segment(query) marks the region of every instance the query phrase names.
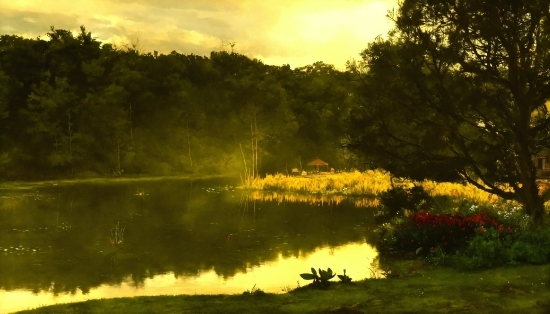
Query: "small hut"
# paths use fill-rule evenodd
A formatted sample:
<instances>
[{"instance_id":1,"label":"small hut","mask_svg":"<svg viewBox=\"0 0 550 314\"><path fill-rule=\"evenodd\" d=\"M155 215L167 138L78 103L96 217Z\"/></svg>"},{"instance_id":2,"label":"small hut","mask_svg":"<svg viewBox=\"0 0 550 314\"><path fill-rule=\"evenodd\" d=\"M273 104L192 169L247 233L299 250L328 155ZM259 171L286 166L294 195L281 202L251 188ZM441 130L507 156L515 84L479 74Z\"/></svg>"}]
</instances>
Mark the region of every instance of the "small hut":
<instances>
[{"instance_id":1,"label":"small hut","mask_svg":"<svg viewBox=\"0 0 550 314\"><path fill-rule=\"evenodd\" d=\"M307 164L309 166L316 166L317 170L318 173L319 171L319 166L326 166L328 172L328 165L330 165L319 158L316 158L316 159L312 161Z\"/></svg>"}]
</instances>

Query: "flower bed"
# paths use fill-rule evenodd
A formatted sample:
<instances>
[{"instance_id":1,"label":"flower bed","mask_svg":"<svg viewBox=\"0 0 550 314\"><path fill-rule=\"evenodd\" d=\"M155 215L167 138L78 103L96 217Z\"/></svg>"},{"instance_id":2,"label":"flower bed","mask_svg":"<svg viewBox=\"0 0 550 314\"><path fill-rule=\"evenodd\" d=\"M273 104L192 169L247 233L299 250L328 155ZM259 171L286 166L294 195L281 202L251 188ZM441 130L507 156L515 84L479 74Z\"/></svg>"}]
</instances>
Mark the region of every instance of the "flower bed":
<instances>
[{"instance_id":1,"label":"flower bed","mask_svg":"<svg viewBox=\"0 0 550 314\"><path fill-rule=\"evenodd\" d=\"M413 249L416 250L421 247L425 251L432 251L440 246L445 252L450 252L465 246L468 240L472 239L477 234L481 234L485 232L487 228L495 228L499 234L510 234L514 232L514 227L504 225L488 215L486 211L476 213L469 216L464 216L458 213L454 214L436 214L422 210L408 215L406 223L397 227L398 231L396 234L397 240L401 245L401 249L409 250Z\"/></svg>"}]
</instances>

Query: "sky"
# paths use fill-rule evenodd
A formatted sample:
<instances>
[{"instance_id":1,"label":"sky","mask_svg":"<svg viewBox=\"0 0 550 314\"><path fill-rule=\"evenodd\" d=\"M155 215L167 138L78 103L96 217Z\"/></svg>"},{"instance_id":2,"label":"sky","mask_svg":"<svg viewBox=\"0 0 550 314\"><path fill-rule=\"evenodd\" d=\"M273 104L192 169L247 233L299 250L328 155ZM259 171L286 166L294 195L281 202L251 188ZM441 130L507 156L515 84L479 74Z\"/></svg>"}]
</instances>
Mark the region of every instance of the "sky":
<instances>
[{"instance_id":1,"label":"sky","mask_svg":"<svg viewBox=\"0 0 550 314\"><path fill-rule=\"evenodd\" d=\"M334 65L338 69L344 70L346 61L359 58L359 53L379 35L385 36L393 25L386 17L387 11L397 7L397 0L180 0L0 0L0 34L16 35L32 38L40 37L45 39L50 27L78 32L81 24L99 40L119 46L138 43L144 52L157 52L167 54L174 50L183 54L193 54L209 56L211 51L233 51L272 65L288 64L293 68L304 66L319 61Z\"/></svg>"}]
</instances>

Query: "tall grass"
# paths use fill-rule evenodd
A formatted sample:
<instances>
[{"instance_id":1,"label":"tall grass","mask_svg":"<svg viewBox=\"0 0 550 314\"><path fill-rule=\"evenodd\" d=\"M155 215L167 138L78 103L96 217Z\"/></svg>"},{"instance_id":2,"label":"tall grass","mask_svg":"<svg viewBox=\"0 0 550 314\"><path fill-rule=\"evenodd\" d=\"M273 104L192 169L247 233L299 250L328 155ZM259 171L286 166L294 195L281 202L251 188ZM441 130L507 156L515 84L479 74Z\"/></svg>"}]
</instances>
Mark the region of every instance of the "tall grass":
<instances>
[{"instance_id":1,"label":"tall grass","mask_svg":"<svg viewBox=\"0 0 550 314\"><path fill-rule=\"evenodd\" d=\"M280 174L268 175L264 178L257 178L249 181L243 188L254 190L295 192L298 193L322 195L332 195L332 197L339 195L346 196L368 196L375 197L391 188L392 185L389 173L376 170L370 170L365 172L335 173L323 173L315 175L301 176L296 177ZM421 185L433 196L440 195L445 195L466 200L481 205L491 205L501 201L499 197L481 190L470 184L448 183L438 183L431 181L415 182L403 180L394 180L394 186L412 187L414 184ZM299 197L282 194L274 194L272 197L281 199L285 198L290 199Z\"/></svg>"},{"instance_id":2,"label":"tall grass","mask_svg":"<svg viewBox=\"0 0 550 314\"><path fill-rule=\"evenodd\" d=\"M245 188L259 190L279 190L310 193L315 194L367 195L376 195L387 190L390 186L390 178L388 173L384 173L380 171L368 171L364 173L356 172L332 174L321 174L310 176L291 177L282 174L268 175L264 178L258 178L251 181Z\"/></svg>"}]
</instances>

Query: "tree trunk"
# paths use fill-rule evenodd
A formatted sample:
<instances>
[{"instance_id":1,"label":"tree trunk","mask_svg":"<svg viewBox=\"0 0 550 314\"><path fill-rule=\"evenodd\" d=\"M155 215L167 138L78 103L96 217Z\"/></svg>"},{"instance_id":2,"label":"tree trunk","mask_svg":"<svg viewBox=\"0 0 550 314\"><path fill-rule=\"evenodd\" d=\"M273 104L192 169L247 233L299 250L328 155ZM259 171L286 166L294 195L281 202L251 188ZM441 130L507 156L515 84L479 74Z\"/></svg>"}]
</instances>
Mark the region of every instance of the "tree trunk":
<instances>
[{"instance_id":1,"label":"tree trunk","mask_svg":"<svg viewBox=\"0 0 550 314\"><path fill-rule=\"evenodd\" d=\"M539 189L536 176L536 168L533 162L532 155L525 144L525 142L521 142L520 144L523 149L519 151L518 158L519 156L518 165L521 182L521 187L516 193L524 208L526 214L530 216L532 220L535 224L540 224L543 222L544 206L544 199L539 193Z\"/></svg>"},{"instance_id":2,"label":"tree trunk","mask_svg":"<svg viewBox=\"0 0 550 314\"><path fill-rule=\"evenodd\" d=\"M188 154L190 162L191 169L193 166L193 164L191 152L190 136L189 127L189 120L187 119L186 127L187 129L187 138L188 150Z\"/></svg>"},{"instance_id":3,"label":"tree trunk","mask_svg":"<svg viewBox=\"0 0 550 314\"><path fill-rule=\"evenodd\" d=\"M536 182L535 178L524 183L521 189L521 203L523 204L526 214L530 216L535 224L539 225L542 224L544 216L544 201L539 194L538 185Z\"/></svg>"}]
</instances>

